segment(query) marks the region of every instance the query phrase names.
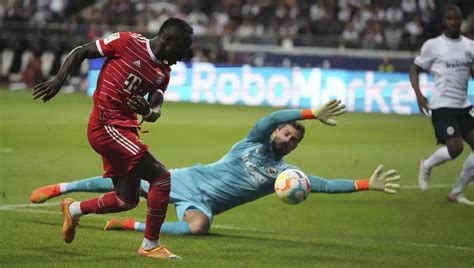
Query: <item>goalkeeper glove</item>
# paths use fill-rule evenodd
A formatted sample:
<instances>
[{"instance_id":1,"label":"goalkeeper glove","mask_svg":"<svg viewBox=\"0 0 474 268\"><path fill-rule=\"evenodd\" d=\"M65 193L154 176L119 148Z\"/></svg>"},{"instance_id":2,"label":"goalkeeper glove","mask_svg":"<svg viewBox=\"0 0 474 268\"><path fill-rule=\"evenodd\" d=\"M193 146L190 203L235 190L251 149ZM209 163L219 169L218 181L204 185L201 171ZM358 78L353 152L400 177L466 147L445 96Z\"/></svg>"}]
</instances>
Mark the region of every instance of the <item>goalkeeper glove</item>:
<instances>
[{"instance_id":1,"label":"goalkeeper glove","mask_svg":"<svg viewBox=\"0 0 474 268\"><path fill-rule=\"evenodd\" d=\"M337 122L334 120L328 117L341 115L345 113L345 105L340 102L342 101L338 100L330 100L324 104L319 107L311 109L311 111L313 114L314 118L319 120L323 123L331 126L335 126Z\"/></svg>"},{"instance_id":2,"label":"goalkeeper glove","mask_svg":"<svg viewBox=\"0 0 474 268\"><path fill-rule=\"evenodd\" d=\"M401 179L396 170L392 169L382 174L383 169L383 165L379 165L375 170L369 180L369 190L383 191L390 194L395 194L400 188L400 184L392 182L397 182Z\"/></svg>"}]
</instances>

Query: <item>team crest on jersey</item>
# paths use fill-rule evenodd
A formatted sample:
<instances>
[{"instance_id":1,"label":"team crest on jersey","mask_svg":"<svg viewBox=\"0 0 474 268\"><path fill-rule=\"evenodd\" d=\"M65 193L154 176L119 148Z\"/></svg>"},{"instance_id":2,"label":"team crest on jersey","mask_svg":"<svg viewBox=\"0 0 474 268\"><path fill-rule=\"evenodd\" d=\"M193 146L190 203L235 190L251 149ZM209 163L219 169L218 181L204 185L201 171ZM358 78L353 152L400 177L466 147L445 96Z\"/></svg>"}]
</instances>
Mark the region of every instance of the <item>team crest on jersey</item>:
<instances>
[{"instance_id":1,"label":"team crest on jersey","mask_svg":"<svg viewBox=\"0 0 474 268\"><path fill-rule=\"evenodd\" d=\"M271 176L273 176L277 175L278 172L276 168L274 167L268 167L267 170L267 174Z\"/></svg>"},{"instance_id":2,"label":"team crest on jersey","mask_svg":"<svg viewBox=\"0 0 474 268\"><path fill-rule=\"evenodd\" d=\"M120 33L116 32L117 33L113 33L109 35L109 36L104 39L104 43L107 44L119 38L120 38Z\"/></svg>"},{"instance_id":3,"label":"team crest on jersey","mask_svg":"<svg viewBox=\"0 0 474 268\"><path fill-rule=\"evenodd\" d=\"M447 134L451 136L452 135L453 135L455 130L454 129L452 126L449 126L446 130Z\"/></svg>"},{"instance_id":4,"label":"team crest on jersey","mask_svg":"<svg viewBox=\"0 0 474 268\"><path fill-rule=\"evenodd\" d=\"M164 76L160 75L158 75L155 80L156 84L160 85L164 82L165 78Z\"/></svg>"}]
</instances>

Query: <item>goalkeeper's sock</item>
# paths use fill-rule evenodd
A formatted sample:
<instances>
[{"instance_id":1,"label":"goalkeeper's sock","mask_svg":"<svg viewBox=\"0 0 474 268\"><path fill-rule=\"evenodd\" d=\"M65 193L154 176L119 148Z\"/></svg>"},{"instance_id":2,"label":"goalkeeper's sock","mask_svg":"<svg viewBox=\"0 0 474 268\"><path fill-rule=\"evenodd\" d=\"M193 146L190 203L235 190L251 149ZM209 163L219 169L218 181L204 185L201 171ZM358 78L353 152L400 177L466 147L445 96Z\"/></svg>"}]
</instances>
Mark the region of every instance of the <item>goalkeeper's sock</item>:
<instances>
[{"instance_id":1,"label":"goalkeeper's sock","mask_svg":"<svg viewBox=\"0 0 474 268\"><path fill-rule=\"evenodd\" d=\"M137 231L144 232L146 227L146 224L141 222L135 221L134 224L133 229ZM161 231L161 233L163 229L162 227ZM162 226L163 228L163 225Z\"/></svg>"},{"instance_id":2,"label":"goalkeeper's sock","mask_svg":"<svg viewBox=\"0 0 474 268\"><path fill-rule=\"evenodd\" d=\"M431 170L432 168L445 162L452 159L447 148L447 146L443 146L434 152L433 154L423 161L423 165L427 170Z\"/></svg>"},{"instance_id":3,"label":"goalkeeper's sock","mask_svg":"<svg viewBox=\"0 0 474 268\"><path fill-rule=\"evenodd\" d=\"M60 189L61 193L78 192L108 192L113 190L113 184L111 178L103 178L100 176L96 176L98 177L93 177L66 183L60 183Z\"/></svg>"},{"instance_id":4,"label":"goalkeeper's sock","mask_svg":"<svg viewBox=\"0 0 474 268\"><path fill-rule=\"evenodd\" d=\"M161 233L173 234L178 235L186 235L191 234L191 229L190 231L189 223L186 221L181 221L179 222L167 222L162 225L161 229Z\"/></svg>"},{"instance_id":5,"label":"goalkeeper's sock","mask_svg":"<svg viewBox=\"0 0 474 268\"><path fill-rule=\"evenodd\" d=\"M161 227L160 233L172 234L179 235L186 235L191 234L190 228L189 227L189 223L186 221L182 221L178 222L165 222ZM136 221L132 224L134 224L133 229L137 231L144 232L147 224Z\"/></svg>"}]
</instances>

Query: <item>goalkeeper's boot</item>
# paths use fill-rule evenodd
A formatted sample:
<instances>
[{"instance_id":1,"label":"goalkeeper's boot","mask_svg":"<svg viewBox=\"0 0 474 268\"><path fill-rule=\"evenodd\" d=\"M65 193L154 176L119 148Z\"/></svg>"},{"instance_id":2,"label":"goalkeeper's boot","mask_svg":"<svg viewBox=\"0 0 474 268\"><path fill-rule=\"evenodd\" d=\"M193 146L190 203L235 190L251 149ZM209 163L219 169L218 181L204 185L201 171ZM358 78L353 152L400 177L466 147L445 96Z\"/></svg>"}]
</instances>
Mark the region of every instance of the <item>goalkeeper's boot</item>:
<instances>
[{"instance_id":1,"label":"goalkeeper's boot","mask_svg":"<svg viewBox=\"0 0 474 268\"><path fill-rule=\"evenodd\" d=\"M431 169L428 169L423 165L424 159L420 160L419 166L418 183L421 190L424 191L428 189L428 180L430 179L431 173Z\"/></svg>"},{"instance_id":2,"label":"goalkeeper's boot","mask_svg":"<svg viewBox=\"0 0 474 268\"><path fill-rule=\"evenodd\" d=\"M31 193L30 199L32 203L42 203L53 197L59 196L61 194L60 189L60 185L58 184L52 184L54 185L49 185L38 188Z\"/></svg>"},{"instance_id":3,"label":"goalkeeper's boot","mask_svg":"<svg viewBox=\"0 0 474 268\"><path fill-rule=\"evenodd\" d=\"M182 258L174 254L167 249L163 246L160 246L150 250L146 250L141 247L140 247L138 251L138 255L146 257L161 259L166 260L178 260Z\"/></svg>"},{"instance_id":4,"label":"goalkeeper's boot","mask_svg":"<svg viewBox=\"0 0 474 268\"><path fill-rule=\"evenodd\" d=\"M135 222L136 222L134 218L128 217L124 219L119 219L113 218L108 221L104 227L104 230L134 230Z\"/></svg>"},{"instance_id":5,"label":"goalkeeper's boot","mask_svg":"<svg viewBox=\"0 0 474 268\"><path fill-rule=\"evenodd\" d=\"M474 206L474 202L468 199L463 195L462 194L458 195L454 195L450 193L447 195L447 199L449 202L460 203L468 205Z\"/></svg>"},{"instance_id":6,"label":"goalkeeper's boot","mask_svg":"<svg viewBox=\"0 0 474 268\"><path fill-rule=\"evenodd\" d=\"M75 234L75 229L79 224L79 219L75 219L71 214L69 209L70 205L75 201L71 198L67 198L60 202L61 209L64 219L62 229L63 240L67 243L71 243L73 241Z\"/></svg>"}]
</instances>

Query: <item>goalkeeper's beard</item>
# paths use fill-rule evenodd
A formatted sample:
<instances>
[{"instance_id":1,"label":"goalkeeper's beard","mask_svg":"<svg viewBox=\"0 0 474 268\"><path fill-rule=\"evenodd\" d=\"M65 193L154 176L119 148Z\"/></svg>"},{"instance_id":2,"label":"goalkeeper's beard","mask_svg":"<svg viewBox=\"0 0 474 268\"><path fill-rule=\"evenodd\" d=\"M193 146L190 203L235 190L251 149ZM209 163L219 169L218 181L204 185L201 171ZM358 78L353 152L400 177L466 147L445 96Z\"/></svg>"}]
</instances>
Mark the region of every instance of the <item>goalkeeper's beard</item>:
<instances>
[{"instance_id":1,"label":"goalkeeper's beard","mask_svg":"<svg viewBox=\"0 0 474 268\"><path fill-rule=\"evenodd\" d=\"M290 152L290 151L287 144L283 142L278 142L274 140L273 139L271 146L272 144L272 149L274 153L275 154L280 156L284 156Z\"/></svg>"}]
</instances>

